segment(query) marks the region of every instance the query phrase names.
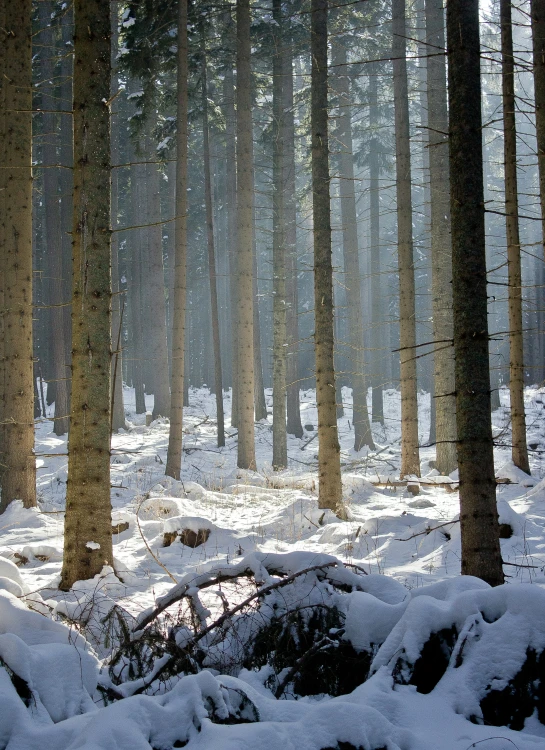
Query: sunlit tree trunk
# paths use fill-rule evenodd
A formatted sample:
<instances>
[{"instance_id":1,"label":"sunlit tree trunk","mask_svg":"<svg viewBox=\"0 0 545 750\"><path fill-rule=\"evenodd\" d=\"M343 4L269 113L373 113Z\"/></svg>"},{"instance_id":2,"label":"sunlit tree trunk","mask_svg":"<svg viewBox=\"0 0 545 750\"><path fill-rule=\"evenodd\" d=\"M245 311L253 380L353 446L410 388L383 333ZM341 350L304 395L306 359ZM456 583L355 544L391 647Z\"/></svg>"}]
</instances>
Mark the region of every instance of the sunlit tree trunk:
<instances>
[{"instance_id":1,"label":"sunlit tree trunk","mask_svg":"<svg viewBox=\"0 0 545 750\"><path fill-rule=\"evenodd\" d=\"M184 354L185 332L187 235L187 171L188 133L187 129L188 109L188 77L187 0L179 0L177 25L178 33L177 89L177 138L176 195L174 303L172 339L172 375L169 441L167 455L166 475L180 480L182 453L183 406L184 400Z\"/></svg>"},{"instance_id":2,"label":"sunlit tree trunk","mask_svg":"<svg viewBox=\"0 0 545 750\"><path fill-rule=\"evenodd\" d=\"M202 38L201 82L202 90L204 170L207 235L209 283L210 288L212 331L214 358L214 375L217 421L217 441L218 447L225 446L223 398L223 384L218 305L213 214L209 134L208 111L207 66L204 30L201 30Z\"/></svg>"},{"instance_id":3,"label":"sunlit tree trunk","mask_svg":"<svg viewBox=\"0 0 545 750\"><path fill-rule=\"evenodd\" d=\"M456 409L454 375L454 350L451 343L453 335L452 316L452 262L449 165L448 160L448 123L445 57L440 54L445 47L443 0L426 0L426 39L430 56L427 62L428 139L429 148L431 221L432 301L434 349L434 391L432 395L435 413L436 467L441 474L447 475L456 469Z\"/></svg>"},{"instance_id":4,"label":"sunlit tree trunk","mask_svg":"<svg viewBox=\"0 0 545 750\"><path fill-rule=\"evenodd\" d=\"M354 180L353 152L349 80L347 74L347 54L344 41L336 37L333 47L333 63L336 67L337 73L334 80L334 87L338 97L337 137L339 142L340 186L340 197L343 245L344 283L348 313L349 360L351 368L350 381L352 386L353 406L354 450L359 451L365 446L372 450L374 446L367 407L367 386L364 369L363 309L362 305L358 234Z\"/></svg>"},{"instance_id":5,"label":"sunlit tree trunk","mask_svg":"<svg viewBox=\"0 0 545 750\"><path fill-rule=\"evenodd\" d=\"M238 403L238 447L237 464L239 468L256 469L254 434L254 345L253 230L253 147L251 93L250 0L237 0L236 9L237 35L237 87L236 91L237 109L237 235L238 239L237 262L237 297L238 319L237 331Z\"/></svg>"},{"instance_id":6,"label":"sunlit tree trunk","mask_svg":"<svg viewBox=\"0 0 545 750\"><path fill-rule=\"evenodd\" d=\"M333 510L336 514L343 514L342 486L340 464L340 451L336 415L334 357L334 322L330 198L329 152L328 137L328 34L327 30L328 14L328 0L311 0L311 57L312 61L311 84L312 180L314 259L315 349L316 391L318 418L319 507Z\"/></svg>"},{"instance_id":7,"label":"sunlit tree trunk","mask_svg":"<svg viewBox=\"0 0 545 750\"><path fill-rule=\"evenodd\" d=\"M25 507L36 506L36 493L34 443L34 403L32 325L32 61L31 34L31 1L24 0L15 3L8 0L5 9L5 25L2 30L4 48L2 77L4 128L2 168L5 172L1 223L4 243L2 255L4 266L4 408L5 434L4 467L0 512L4 511L12 500L21 499Z\"/></svg>"},{"instance_id":8,"label":"sunlit tree trunk","mask_svg":"<svg viewBox=\"0 0 545 750\"><path fill-rule=\"evenodd\" d=\"M478 0L450 0L447 4L447 50L448 56L449 140L451 195L453 297L458 468L460 483L460 514L462 553L462 573L482 578L493 586L504 582L500 549L491 423L488 345L487 302L482 147L479 23Z\"/></svg>"},{"instance_id":9,"label":"sunlit tree trunk","mask_svg":"<svg viewBox=\"0 0 545 750\"><path fill-rule=\"evenodd\" d=\"M395 119L397 219L399 284L400 336L401 426L401 476L412 475L420 476L420 467L418 433L418 404L417 399L415 291L412 222L411 171L406 49L405 0L392 0L393 64Z\"/></svg>"},{"instance_id":10,"label":"sunlit tree trunk","mask_svg":"<svg viewBox=\"0 0 545 750\"><path fill-rule=\"evenodd\" d=\"M67 591L77 580L93 578L105 565L113 566L110 489L110 410L111 320L110 151L110 111L105 102L109 101L111 78L110 41L110 0L74 0L75 31L74 38L74 159L73 272L72 387L63 563L60 588Z\"/></svg>"}]
</instances>

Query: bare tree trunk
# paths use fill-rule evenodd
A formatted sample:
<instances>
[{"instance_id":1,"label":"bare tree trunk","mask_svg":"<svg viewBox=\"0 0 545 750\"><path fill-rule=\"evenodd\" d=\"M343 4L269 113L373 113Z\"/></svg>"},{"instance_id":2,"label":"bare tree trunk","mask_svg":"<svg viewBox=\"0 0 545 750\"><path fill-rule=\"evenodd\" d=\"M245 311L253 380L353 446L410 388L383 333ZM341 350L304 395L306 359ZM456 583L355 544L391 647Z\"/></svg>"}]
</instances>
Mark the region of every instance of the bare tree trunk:
<instances>
[{"instance_id":1,"label":"bare tree trunk","mask_svg":"<svg viewBox=\"0 0 545 750\"><path fill-rule=\"evenodd\" d=\"M405 0L392 0L393 65L395 118L397 218L398 245L400 332L401 427L402 439L401 476L413 475L420 476L416 358L416 327L414 261L412 225L411 168L406 52Z\"/></svg>"},{"instance_id":2,"label":"bare tree trunk","mask_svg":"<svg viewBox=\"0 0 545 750\"><path fill-rule=\"evenodd\" d=\"M286 394L287 321L286 316L286 260L284 196L284 142L283 59L285 52L283 45L283 29L281 0L274 0L272 9L274 25L273 54L273 193L273 452L272 463L274 471L287 468Z\"/></svg>"},{"instance_id":3,"label":"bare tree trunk","mask_svg":"<svg viewBox=\"0 0 545 750\"><path fill-rule=\"evenodd\" d=\"M237 331L238 399L238 449L237 464L239 468L256 469L254 434L254 348L253 223L253 144L251 98L250 27L250 9L249 0L237 0L236 7L237 35L237 179L237 234L238 238L237 267L237 297L238 319Z\"/></svg>"},{"instance_id":4,"label":"bare tree trunk","mask_svg":"<svg viewBox=\"0 0 545 750\"><path fill-rule=\"evenodd\" d=\"M53 429L55 434L60 436L68 433L69 419L69 372L65 359L67 332L64 325L65 317L62 305L65 301L63 279L63 273L61 205L59 201L59 172L56 167L57 161L57 117L54 113L57 103L53 86L55 45L51 17L53 6L51 2L42 2L39 7L41 31L40 37L42 45L41 58L41 104L44 111L43 118L43 132L42 159L44 167L43 174L43 201L45 205L43 234L45 238L48 264L49 286L49 320L52 347L51 366L48 371L55 386L55 407Z\"/></svg>"},{"instance_id":5,"label":"bare tree trunk","mask_svg":"<svg viewBox=\"0 0 545 750\"><path fill-rule=\"evenodd\" d=\"M208 111L207 68L204 29L201 27L202 41L201 82L202 90L203 130L204 167L205 179L205 192L209 277L211 308L212 332L214 359L214 376L217 418L217 444L219 448L225 445L223 398L223 385L217 288L213 214L210 155Z\"/></svg>"},{"instance_id":6,"label":"bare tree trunk","mask_svg":"<svg viewBox=\"0 0 545 750\"><path fill-rule=\"evenodd\" d=\"M336 36L333 48L333 64L337 66L338 73L335 77L334 86L338 96L339 113L337 119L337 132L340 150L340 193L343 245L344 283L348 313L348 333L350 348L349 360L351 364L350 382L352 386L353 404L354 450L359 451L365 446L374 450L374 445L367 407L367 385L365 375L363 324L363 310L362 306L358 235L354 180L353 150L350 100L350 86L347 74L347 56L346 47L343 40Z\"/></svg>"},{"instance_id":7,"label":"bare tree trunk","mask_svg":"<svg viewBox=\"0 0 545 750\"><path fill-rule=\"evenodd\" d=\"M533 49L533 67L535 108L537 151L539 174L540 200L542 219L542 239L543 251L545 255L545 0L530 0Z\"/></svg>"},{"instance_id":8,"label":"bare tree trunk","mask_svg":"<svg viewBox=\"0 0 545 750\"><path fill-rule=\"evenodd\" d=\"M448 123L446 77L446 59L440 53L445 47L443 0L426 0L426 39L429 56L427 62L428 135L430 176L432 285L432 301L434 352L434 386L436 466L441 474L447 475L456 469L456 407L454 373L454 349L450 343L453 336L452 313L452 262L449 165L448 160Z\"/></svg>"},{"instance_id":9,"label":"bare tree trunk","mask_svg":"<svg viewBox=\"0 0 545 750\"><path fill-rule=\"evenodd\" d=\"M382 313L383 309L383 299L380 254L380 175L378 125L379 116L378 105L378 66L374 64L370 68L369 81L369 121L371 131L369 149L369 199L370 221L370 254L371 276L371 312L372 332L371 339L373 354L371 359L373 368L372 384L372 421L384 424L383 388L384 378L383 326L384 320Z\"/></svg>"},{"instance_id":10,"label":"bare tree trunk","mask_svg":"<svg viewBox=\"0 0 545 750\"><path fill-rule=\"evenodd\" d=\"M231 361L232 383L231 424L235 428L238 424L238 369L237 365L238 347L237 341L238 337L237 286L237 260L236 189L236 134L235 94L232 67L229 63L225 71L223 88L226 126L225 139L225 150L227 167L226 176L227 241L228 245L230 306L232 357ZM229 26L231 20L229 15Z\"/></svg>"},{"instance_id":11,"label":"bare tree trunk","mask_svg":"<svg viewBox=\"0 0 545 750\"><path fill-rule=\"evenodd\" d=\"M159 170L156 164L150 162L146 167L146 184L148 189L149 211L148 215L153 226L148 227L148 251L149 275L146 286L151 304L146 315L149 325L148 358L148 369L152 374L154 401L153 418L170 416L170 396L167 343L165 287L162 241L162 224L157 224L161 219ZM146 139L146 154L149 162L156 159L149 135Z\"/></svg>"},{"instance_id":12,"label":"bare tree trunk","mask_svg":"<svg viewBox=\"0 0 545 750\"><path fill-rule=\"evenodd\" d=\"M104 102L109 100L111 79L110 38L110 0L74 0L75 29L74 100L74 169L73 276L72 393L69 444L69 458L65 523L64 552L60 589L67 590L78 580L86 580L100 573L104 565L113 565L110 488L110 414L111 308L110 165L110 113Z\"/></svg>"},{"instance_id":13,"label":"bare tree trunk","mask_svg":"<svg viewBox=\"0 0 545 750\"><path fill-rule=\"evenodd\" d=\"M0 512L4 511L12 500L21 499L25 507L36 506L35 460L34 453L34 397L32 331L32 61L31 34L31 0L22 0L16 3L8 1L5 10L5 25L2 29L4 49L2 84L5 122L3 162L5 177L2 221L4 245L2 254L4 265L4 407L5 435L4 467Z\"/></svg>"},{"instance_id":14,"label":"bare tree trunk","mask_svg":"<svg viewBox=\"0 0 545 750\"><path fill-rule=\"evenodd\" d=\"M129 235L130 257L129 297L130 304L132 339L132 374L135 393L135 409L137 414L145 413L146 409L144 389L143 372L142 311L142 302L141 295L142 279L141 266L143 229L133 229ZM139 223L143 177L141 164L133 163L131 167L131 198L132 220L135 227ZM133 159L137 158L133 152Z\"/></svg>"},{"instance_id":15,"label":"bare tree trunk","mask_svg":"<svg viewBox=\"0 0 545 750\"><path fill-rule=\"evenodd\" d=\"M299 348L298 307L298 285L296 231L295 140L293 72L292 51L287 47L283 56L283 132L284 228L284 237L286 249L286 296L287 304L286 315L287 337L287 360L286 367L287 389L287 432L299 438L303 437L303 430L301 422L298 356Z\"/></svg>"},{"instance_id":16,"label":"bare tree trunk","mask_svg":"<svg viewBox=\"0 0 545 750\"><path fill-rule=\"evenodd\" d=\"M340 450L336 416L334 357L334 323L330 199L329 151L328 136L328 61L327 56L328 34L327 30L328 10L328 0L311 0L311 55L312 61L311 84L312 177L314 257L315 343L316 389L318 416L319 507L332 510L339 515L344 515L340 461Z\"/></svg>"},{"instance_id":17,"label":"bare tree trunk","mask_svg":"<svg viewBox=\"0 0 545 750\"><path fill-rule=\"evenodd\" d=\"M253 228L253 293L254 297L253 310L253 330L254 352L254 412L255 420L259 421L267 418L268 413L266 404L264 388L263 369L261 347L261 336L260 315L258 299L258 273L255 230L255 217L254 215Z\"/></svg>"},{"instance_id":18,"label":"bare tree trunk","mask_svg":"<svg viewBox=\"0 0 545 750\"><path fill-rule=\"evenodd\" d=\"M111 250L112 306L111 335L113 354L111 366L112 394L112 431L116 432L126 426L124 409L121 341L122 311L124 295L120 294L118 253L119 247L118 218L119 194L119 170L114 168L112 172L111 197L111 217L112 231ZM116 70L113 71L110 96L115 97L112 105L111 118L111 158L113 166L119 164L119 121L117 96L119 84ZM111 2L111 32L112 36L111 53L111 62L113 70L116 63L118 50L118 22L119 2Z\"/></svg>"},{"instance_id":19,"label":"bare tree trunk","mask_svg":"<svg viewBox=\"0 0 545 750\"><path fill-rule=\"evenodd\" d=\"M5 348L4 314L0 318L0 487L2 482L5 459L4 455L5 447ZM0 169L0 309L4 311L5 303L4 299L5 289L6 229L4 221L6 214L5 196L6 188L6 169ZM6 78L0 75L0 163L5 167L5 150L7 117L6 106ZM0 0L0 70L5 70L6 60L6 10L7 0ZM0 513L4 510L0 496Z\"/></svg>"},{"instance_id":20,"label":"bare tree trunk","mask_svg":"<svg viewBox=\"0 0 545 750\"><path fill-rule=\"evenodd\" d=\"M447 7L448 95L450 122L449 129L452 235L453 300L458 465L460 484L460 515L462 550L462 574L480 577L493 586L504 582L499 537L490 407L484 205L483 184L479 25L478 0L449 0Z\"/></svg>"},{"instance_id":21,"label":"bare tree trunk","mask_svg":"<svg viewBox=\"0 0 545 750\"><path fill-rule=\"evenodd\" d=\"M177 90L177 159L176 178L175 265L173 326L172 337L172 375L169 441L165 474L179 480L181 473L184 389L184 356L186 305L187 218L187 199L188 117L188 40L187 36L188 8L187 0L179 0L177 29L178 33Z\"/></svg>"},{"instance_id":22,"label":"bare tree trunk","mask_svg":"<svg viewBox=\"0 0 545 750\"><path fill-rule=\"evenodd\" d=\"M528 474L530 473L526 437L526 425L524 403L524 364L523 341L521 257L519 232L517 170L514 67L513 46L511 18L511 0L500 0L501 47L502 55L502 93L504 136L504 160L505 198L509 299L510 393L510 401L512 436L512 460L517 467Z\"/></svg>"}]
</instances>

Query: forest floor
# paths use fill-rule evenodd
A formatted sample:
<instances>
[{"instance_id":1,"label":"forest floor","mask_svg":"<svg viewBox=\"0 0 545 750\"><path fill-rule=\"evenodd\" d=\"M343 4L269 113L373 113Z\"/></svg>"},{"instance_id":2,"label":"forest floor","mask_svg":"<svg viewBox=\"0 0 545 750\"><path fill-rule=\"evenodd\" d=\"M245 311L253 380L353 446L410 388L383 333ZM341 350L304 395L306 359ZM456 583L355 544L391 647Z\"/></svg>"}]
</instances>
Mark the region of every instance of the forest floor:
<instances>
[{"instance_id":1,"label":"forest floor","mask_svg":"<svg viewBox=\"0 0 545 750\"><path fill-rule=\"evenodd\" d=\"M396 390L385 391L385 425L374 424L375 451L354 453L349 390L344 389L345 415L339 419L344 495L349 517L345 522L317 508L317 417L313 391L302 392L303 439L288 439L289 469L272 472L272 419L256 424L257 473L236 469L236 433L227 419L226 448L216 446L215 399L205 388L190 391L190 405L185 411L182 481L164 477L169 425L162 418L145 427L145 415L134 415L133 391L125 389L127 428L113 437L112 480L113 524L128 524L128 529L114 535L115 572L75 586L71 596L58 591L63 547L63 512L67 474L66 440L53 435L50 420L36 423L39 508L26 510L14 502L0 520L0 588L17 595L21 586L29 606L57 618L68 615L82 621L81 613L100 594L104 613L115 602L137 618L178 582L218 564L234 563L255 553L304 553L305 565L329 555L370 574L369 583L385 577L371 593L381 601L404 610L419 591L461 612L464 587L480 593L481 582L460 585L460 545L456 475L441 479L429 465L435 454L433 446L420 449L423 480L417 495L395 484L400 464L400 396ZM534 714L525 720L522 732L486 724L475 707L466 708L454 681L424 696L411 685L395 687L380 658L375 675L352 694L335 698L320 696L278 702L255 676L238 675L260 704L261 722L228 726L210 722L185 732L188 749L317 750L354 747L414 750L495 750L545 748L545 727ZM508 584L502 590L517 584L530 614L519 620L518 604L502 602L513 622L496 633L500 650L511 637L519 648L543 650L545 642L545 392L528 387L526 399L531 478L514 468L510 461L509 393L501 389L501 407L493 414L500 522L511 526L512 535L501 542ZM75 677L69 659L56 676L68 686L49 708L29 663L41 664L39 653L19 660L46 709L36 708L23 729L0 717L0 749L18 750L78 748L117 750L173 747L173 739L155 734L153 712L169 711L165 698L136 696L99 710L82 699L76 708L66 708ZM36 634L41 626L24 619L15 630L0 597L0 660L17 672L9 658L15 646L2 640L16 634L31 650L50 642ZM194 549L178 541L165 548L164 532L209 528L208 541ZM100 659L108 656L108 647L98 633L100 617L94 616L93 626L83 630ZM425 446L429 429L429 394L420 395L420 443ZM519 642L521 623L533 622L544 622ZM390 637L398 618L376 626L385 638ZM3 682L0 668L0 694L5 705L13 705ZM422 614L411 632L418 633L426 619ZM159 701L151 711L141 701ZM147 712L149 726L143 728L141 715ZM225 405L228 416L231 397L226 393ZM203 697L201 714L206 717L207 703ZM359 631L351 643L366 639ZM483 651L485 662L496 651ZM545 686L541 699L545 716ZM445 623L429 629L436 633Z\"/></svg>"}]
</instances>

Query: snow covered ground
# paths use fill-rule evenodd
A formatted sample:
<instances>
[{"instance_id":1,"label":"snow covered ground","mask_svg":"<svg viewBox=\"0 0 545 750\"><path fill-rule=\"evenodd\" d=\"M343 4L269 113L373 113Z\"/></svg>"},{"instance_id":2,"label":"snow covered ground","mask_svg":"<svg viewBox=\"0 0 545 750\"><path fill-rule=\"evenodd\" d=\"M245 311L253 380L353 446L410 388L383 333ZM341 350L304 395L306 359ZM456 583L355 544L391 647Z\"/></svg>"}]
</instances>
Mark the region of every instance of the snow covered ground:
<instances>
[{"instance_id":1,"label":"snow covered ground","mask_svg":"<svg viewBox=\"0 0 545 750\"><path fill-rule=\"evenodd\" d=\"M385 393L385 426L373 425L377 449L370 454L354 453L349 390L344 390L345 415L340 421L344 491L350 520L344 521L317 509L317 419L313 391L303 392L302 423L309 426L302 439L288 438L289 469L273 473L271 421L256 424L257 473L236 470L236 436L227 421L227 446L216 448L213 398L206 389L192 390L186 412L182 482L164 477L169 423L159 419L146 428L144 415L135 416L132 390L125 390L129 428L113 438L112 477L113 524L128 524L128 528L113 536L116 573L74 586L74 596L57 591L62 559L63 508L67 474L66 441L52 434L50 421L36 425L39 508L26 510L14 502L0 519L0 660L9 668L0 670L0 747L15 750L82 748L112 750L181 747L226 750L231 748L319 750L344 747L419 750L495 750L545 748L545 728L533 714L520 732L479 723L479 700L492 683L505 686L521 665L529 643L538 655L545 647L545 393L529 388L526 393L532 478L518 471L510 464L508 391L501 391L502 407L493 414L497 477L511 482L497 485L500 522L510 525L512 536L501 541L509 584L493 591L474 579L461 579L457 491L424 483L416 496L390 483L399 476L399 392ZM105 707L95 688L99 661L109 653L98 621L116 603L136 617L148 610L179 581L186 581L215 565L236 564L260 554L304 552L304 565L318 564L325 554L370 573L346 599L346 635L355 647L383 644L374 657L375 674L348 696L276 700L256 673L219 676L208 672L186 677L161 696L135 695ZM392 666L400 652L413 665L429 634L452 626L472 640L472 657L459 669L453 662L434 690L426 695L392 678ZM193 548L176 541L165 548L164 534L205 528L211 531L205 543ZM258 714L232 726L221 722L242 711L235 703L243 692ZM9 678L9 669L25 680L33 693L26 708ZM429 429L429 395L423 394L420 401L421 443L425 444ZM423 476L440 483L428 462L434 458L434 448L421 449ZM57 620L65 616L88 623L82 631L91 644Z\"/></svg>"}]
</instances>

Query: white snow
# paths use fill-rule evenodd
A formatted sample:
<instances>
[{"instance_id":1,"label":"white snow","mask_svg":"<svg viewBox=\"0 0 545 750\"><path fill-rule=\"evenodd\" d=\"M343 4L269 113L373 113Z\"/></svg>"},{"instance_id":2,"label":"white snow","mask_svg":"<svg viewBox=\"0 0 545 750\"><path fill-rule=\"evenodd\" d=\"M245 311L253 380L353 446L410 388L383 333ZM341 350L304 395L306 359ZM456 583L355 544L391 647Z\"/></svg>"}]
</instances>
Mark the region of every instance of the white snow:
<instances>
[{"instance_id":1,"label":"white snow","mask_svg":"<svg viewBox=\"0 0 545 750\"><path fill-rule=\"evenodd\" d=\"M12 502L0 523L0 747L12 750L146 750L184 744L191 750L322 750L345 742L370 750L467 750L474 745L483 750L536 750L545 747L545 728L535 715L526 720L524 732L479 724L480 700L490 684L501 689L521 666L528 646L538 651L545 649L545 468L540 450L531 453L532 478L511 465L508 391L501 389L502 407L493 414L494 427L501 443L495 450L498 484L499 521L510 526L514 534L501 542L508 584L492 590L480 580L460 576L459 493L427 465L434 457L434 448L421 448L424 476L417 497L391 483L399 474L399 392L385 392L385 426L373 424L377 451L354 453L350 391L343 389L345 415L339 423L347 522L317 508L317 440L288 438L289 468L281 473L271 470L271 419L256 424L257 473L236 469L236 437L227 418L226 448L216 448L213 398L205 388L191 391L191 405L185 412L182 482L164 476L169 423L159 419L146 428L144 415L134 415L134 392L125 388L128 428L112 438L112 522L129 526L114 535L115 571L106 567L96 579L77 583L69 594L58 591L62 561L64 506L67 471L66 440L53 435L49 420L36 425L38 468L39 507L31 510ZM139 622L160 602L169 603L184 586L190 597L213 571L251 568L261 586L272 581L267 565L294 571L335 560L363 569L336 567L331 578L354 589L340 599L346 619L343 637L358 650L373 650L373 676L348 696L277 700L264 685L268 669L226 675L207 671L172 681L171 689L156 695L131 695L136 685L127 682L119 688L127 697L106 707L97 686L100 666L112 650L103 625L116 604ZM430 634L454 627L458 635L447 669L430 694L418 693L414 685L394 684L392 673L408 674ZM530 443L543 443L545 419L534 388L526 391ZM210 530L207 541L192 549L177 541L163 547L165 532ZM313 391L302 392L302 424L318 424ZM429 423L429 395L420 395L421 441L425 445ZM222 610L220 593L209 589L199 616ZM25 705L10 677L14 672L26 682L30 697ZM314 589L302 586L300 595L312 598ZM250 723L222 724L230 716ZM180 646L188 636L180 631L175 635ZM225 394L227 413L231 394Z\"/></svg>"}]
</instances>

